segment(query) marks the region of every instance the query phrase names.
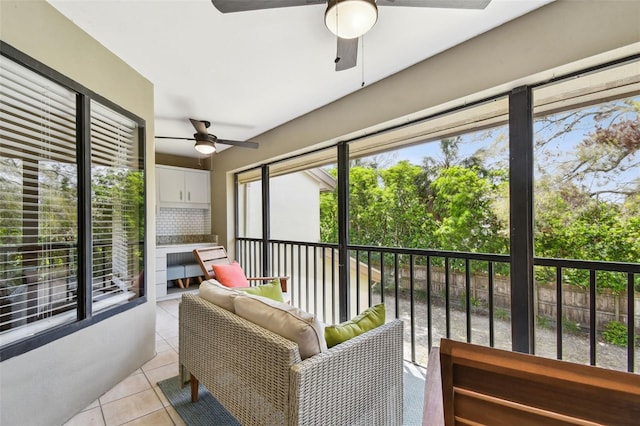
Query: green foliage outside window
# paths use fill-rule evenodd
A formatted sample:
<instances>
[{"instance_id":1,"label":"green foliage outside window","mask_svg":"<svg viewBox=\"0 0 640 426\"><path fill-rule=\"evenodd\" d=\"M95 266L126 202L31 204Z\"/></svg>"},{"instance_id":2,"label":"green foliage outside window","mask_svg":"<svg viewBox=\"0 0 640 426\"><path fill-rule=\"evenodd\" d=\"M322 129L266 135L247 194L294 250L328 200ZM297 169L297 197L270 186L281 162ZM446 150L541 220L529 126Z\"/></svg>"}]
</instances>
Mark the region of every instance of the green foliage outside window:
<instances>
[{"instance_id":1,"label":"green foliage outside window","mask_svg":"<svg viewBox=\"0 0 640 426\"><path fill-rule=\"evenodd\" d=\"M535 215L535 255L541 257L640 263L640 112L640 102L636 99L626 99L579 110L561 113L538 119L536 127ZM504 152L504 129L495 129L474 136L493 139L493 150L481 149L466 157L459 154L464 136L440 140L441 158L424 157L421 166L402 160L383 168L375 158L353 160L349 172L350 244L506 254L509 250L508 165L499 160L501 143ZM323 242L337 242L337 192L321 193L321 237ZM598 290L609 289L616 294L627 289L626 274L598 272ZM563 273L564 282L583 287L589 287L588 271L566 269ZM542 281L552 281L554 272L547 268L536 268L536 278ZM508 269L497 266L496 273L508 274ZM636 276L635 286L640 292L640 277ZM453 269L464 268L453 260ZM572 139L571 145L564 142L563 138Z\"/></svg>"}]
</instances>

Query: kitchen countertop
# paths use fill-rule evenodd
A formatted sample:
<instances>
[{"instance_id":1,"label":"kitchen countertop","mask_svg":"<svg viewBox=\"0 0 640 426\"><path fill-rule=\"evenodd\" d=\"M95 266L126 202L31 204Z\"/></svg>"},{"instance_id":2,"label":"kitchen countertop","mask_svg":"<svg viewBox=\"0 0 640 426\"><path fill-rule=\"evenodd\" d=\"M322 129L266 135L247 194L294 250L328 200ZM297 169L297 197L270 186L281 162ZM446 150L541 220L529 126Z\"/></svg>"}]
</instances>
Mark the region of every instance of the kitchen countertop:
<instances>
[{"instance_id":1,"label":"kitchen countertop","mask_svg":"<svg viewBox=\"0 0 640 426\"><path fill-rule=\"evenodd\" d=\"M193 243L186 243L164 244L158 244L157 243L156 248L169 248L174 249L185 248L190 248L204 246L216 246L219 244L208 242L195 242Z\"/></svg>"},{"instance_id":2,"label":"kitchen countertop","mask_svg":"<svg viewBox=\"0 0 640 426\"><path fill-rule=\"evenodd\" d=\"M217 244L218 239L217 235L170 235L166 236L156 236L156 244L158 247L163 246L184 245L191 244Z\"/></svg>"}]
</instances>

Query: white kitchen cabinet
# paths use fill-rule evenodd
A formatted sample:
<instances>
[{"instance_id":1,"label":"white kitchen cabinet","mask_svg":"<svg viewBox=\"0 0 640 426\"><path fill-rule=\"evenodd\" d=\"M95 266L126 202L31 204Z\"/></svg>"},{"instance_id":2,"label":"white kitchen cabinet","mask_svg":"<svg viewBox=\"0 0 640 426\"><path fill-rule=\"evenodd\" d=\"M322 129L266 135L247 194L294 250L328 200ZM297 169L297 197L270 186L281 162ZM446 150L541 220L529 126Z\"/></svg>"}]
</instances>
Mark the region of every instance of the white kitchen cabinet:
<instances>
[{"instance_id":1,"label":"white kitchen cabinet","mask_svg":"<svg viewBox=\"0 0 640 426\"><path fill-rule=\"evenodd\" d=\"M209 172L193 171L185 171L184 177L185 179L185 187L186 203L210 203L210 181Z\"/></svg>"},{"instance_id":2,"label":"white kitchen cabinet","mask_svg":"<svg viewBox=\"0 0 640 426\"><path fill-rule=\"evenodd\" d=\"M210 206L210 175L208 171L189 169L167 166L156 166L157 198L159 207L190 208L203 208L208 209Z\"/></svg>"}]
</instances>

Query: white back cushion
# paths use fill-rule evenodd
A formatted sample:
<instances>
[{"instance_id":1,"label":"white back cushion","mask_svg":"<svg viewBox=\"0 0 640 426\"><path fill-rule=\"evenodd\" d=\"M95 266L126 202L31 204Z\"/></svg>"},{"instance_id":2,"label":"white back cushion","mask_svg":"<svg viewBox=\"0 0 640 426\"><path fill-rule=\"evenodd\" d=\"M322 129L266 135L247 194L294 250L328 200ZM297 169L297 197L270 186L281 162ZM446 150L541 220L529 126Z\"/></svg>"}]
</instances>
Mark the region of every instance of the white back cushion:
<instances>
[{"instance_id":1,"label":"white back cushion","mask_svg":"<svg viewBox=\"0 0 640 426\"><path fill-rule=\"evenodd\" d=\"M235 314L234 301L235 298L244 294L223 285L214 279L210 279L201 283L199 289L199 295L204 299Z\"/></svg>"},{"instance_id":2,"label":"white back cushion","mask_svg":"<svg viewBox=\"0 0 640 426\"><path fill-rule=\"evenodd\" d=\"M323 326L313 315L290 305L259 296L249 295L245 297L236 297L233 301L236 314L256 324L298 344L300 355L303 360L316 354L327 350Z\"/></svg>"}]
</instances>

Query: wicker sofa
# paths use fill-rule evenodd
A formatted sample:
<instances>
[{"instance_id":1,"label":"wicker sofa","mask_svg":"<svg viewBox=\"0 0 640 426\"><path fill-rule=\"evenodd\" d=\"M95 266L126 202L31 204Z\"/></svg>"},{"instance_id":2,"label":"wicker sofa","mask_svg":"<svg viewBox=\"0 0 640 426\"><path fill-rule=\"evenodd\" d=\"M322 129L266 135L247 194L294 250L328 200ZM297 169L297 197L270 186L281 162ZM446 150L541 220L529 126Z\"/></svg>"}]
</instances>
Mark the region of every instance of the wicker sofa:
<instances>
[{"instance_id":1,"label":"wicker sofa","mask_svg":"<svg viewBox=\"0 0 640 426\"><path fill-rule=\"evenodd\" d=\"M179 359L181 379L185 384L191 375L209 390L242 425L402 425L403 383L402 359L403 355L402 321L395 320L325 351L302 360L296 343L257 325L194 294L184 294L179 308Z\"/></svg>"}]
</instances>

